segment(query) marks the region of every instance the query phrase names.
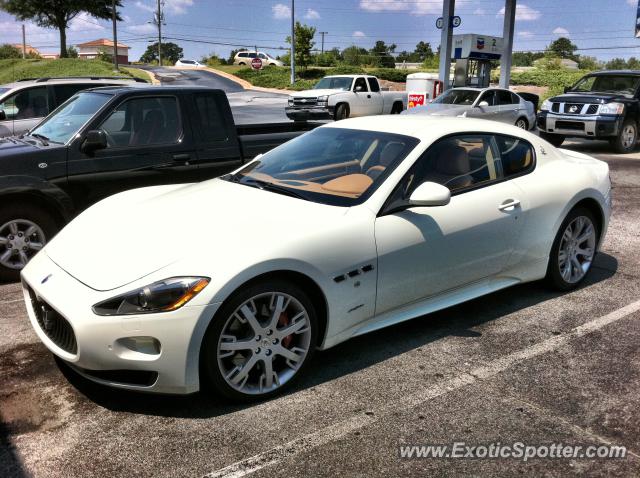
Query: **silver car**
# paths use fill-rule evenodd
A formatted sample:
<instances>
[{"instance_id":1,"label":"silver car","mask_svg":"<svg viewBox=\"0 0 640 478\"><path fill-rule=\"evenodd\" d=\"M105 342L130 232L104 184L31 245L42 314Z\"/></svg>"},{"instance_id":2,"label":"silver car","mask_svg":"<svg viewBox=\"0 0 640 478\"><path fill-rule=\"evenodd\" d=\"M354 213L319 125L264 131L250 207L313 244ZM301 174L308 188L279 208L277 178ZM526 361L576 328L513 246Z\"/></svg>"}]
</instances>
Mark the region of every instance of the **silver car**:
<instances>
[{"instance_id":1,"label":"silver car","mask_svg":"<svg viewBox=\"0 0 640 478\"><path fill-rule=\"evenodd\" d=\"M142 80L131 78L107 77L74 77L70 78L44 78L20 80L10 84L0 85L0 137L15 136L26 133L57 107L80 90L102 86L123 85L129 85Z\"/></svg>"},{"instance_id":2,"label":"silver car","mask_svg":"<svg viewBox=\"0 0 640 478\"><path fill-rule=\"evenodd\" d=\"M515 125L523 129L528 130L535 128L535 107L533 103L526 100L517 94L509 90L498 88L453 88L446 91L427 105L416 107L406 110L402 114L422 114L440 116L452 116L469 117L492 120Z\"/></svg>"}]
</instances>

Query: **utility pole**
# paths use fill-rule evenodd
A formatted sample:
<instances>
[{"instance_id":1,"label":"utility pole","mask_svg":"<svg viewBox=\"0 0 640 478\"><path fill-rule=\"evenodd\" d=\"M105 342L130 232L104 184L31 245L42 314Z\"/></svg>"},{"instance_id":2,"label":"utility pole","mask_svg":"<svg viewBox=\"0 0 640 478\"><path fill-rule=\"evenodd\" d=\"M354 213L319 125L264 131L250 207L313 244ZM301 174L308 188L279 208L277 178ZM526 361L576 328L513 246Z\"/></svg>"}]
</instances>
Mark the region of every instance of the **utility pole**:
<instances>
[{"instance_id":1,"label":"utility pole","mask_svg":"<svg viewBox=\"0 0 640 478\"><path fill-rule=\"evenodd\" d=\"M26 57L26 39L25 26L26 25L22 24L22 58L25 59Z\"/></svg>"},{"instance_id":2,"label":"utility pole","mask_svg":"<svg viewBox=\"0 0 640 478\"><path fill-rule=\"evenodd\" d=\"M117 26L117 21L116 16L117 18L116 5L116 0L112 0L112 17L113 39L113 58L115 71L119 71L118 57Z\"/></svg>"},{"instance_id":3,"label":"utility pole","mask_svg":"<svg viewBox=\"0 0 640 478\"><path fill-rule=\"evenodd\" d=\"M158 29L158 56L159 66L162 66L162 51L161 53L162 45L162 21L161 0L157 0L157 10L156 17Z\"/></svg>"},{"instance_id":4,"label":"utility pole","mask_svg":"<svg viewBox=\"0 0 640 478\"><path fill-rule=\"evenodd\" d=\"M321 41L321 52L323 55L324 51L324 44L325 34L328 34L328 32L327 32L321 31L323 32L319 32L322 38Z\"/></svg>"},{"instance_id":5,"label":"utility pole","mask_svg":"<svg viewBox=\"0 0 640 478\"><path fill-rule=\"evenodd\" d=\"M295 6L294 4L295 0L291 0L291 47L290 54L291 70L291 74L290 83L293 85L295 82L295 17L294 10Z\"/></svg>"}]
</instances>

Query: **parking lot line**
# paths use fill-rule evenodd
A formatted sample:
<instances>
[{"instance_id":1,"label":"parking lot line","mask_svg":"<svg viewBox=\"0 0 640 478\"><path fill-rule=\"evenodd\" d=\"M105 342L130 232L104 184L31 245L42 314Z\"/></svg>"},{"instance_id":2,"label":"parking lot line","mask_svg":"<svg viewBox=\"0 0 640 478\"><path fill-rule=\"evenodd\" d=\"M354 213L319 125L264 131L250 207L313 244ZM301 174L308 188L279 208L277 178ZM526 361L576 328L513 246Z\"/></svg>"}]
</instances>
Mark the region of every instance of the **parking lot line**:
<instances>
[{"instance_id":1,"label":"parking lot line","mask_svg":"<svg viewBox=\"0 0 640 478\"><path fill-rule=\"evenodd\" d=\"M404 399L366 412L366 414L354 416L291 441L207 474L204 478L240 478L288 458L340 439L349 433L375 422L381 418L392 413L400 408L411 408L479 381L488 379L502 372L516 364L534 357L557 350L574 339L582 337L624 318L640 310L640 299L577 327L563 334L557 335L479 366L467 372L463 372L444 382L408 396ZM639 458L634 452L629 455Z\"/></svg>"}]
</instances>

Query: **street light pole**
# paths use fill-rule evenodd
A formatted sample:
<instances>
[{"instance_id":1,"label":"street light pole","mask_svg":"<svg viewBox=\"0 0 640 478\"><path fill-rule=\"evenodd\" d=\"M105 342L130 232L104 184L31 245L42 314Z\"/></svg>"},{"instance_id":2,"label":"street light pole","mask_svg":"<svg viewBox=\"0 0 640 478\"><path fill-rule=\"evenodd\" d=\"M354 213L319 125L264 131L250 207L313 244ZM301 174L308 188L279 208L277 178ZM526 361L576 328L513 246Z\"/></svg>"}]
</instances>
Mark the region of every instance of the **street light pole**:
<instances>
[{"instance_id":1,"label":"street light pole","mask_svg":"<svg viewBox=\"0 0 640 478\"><path fill-rule=\"evenodd\" d=\"M295 4L294 6L295 0L291 0L291 48L290 52L291 72L290 83L293 85L295 82L295 16L294 12Z\"/></svg>"},{"instance_id":2,"label":"street light pole","mask_svg":"<svg viewBox=\"0 0 640 478\"><path fill-rule=\"evenodd\" d=\"M113 59L115 71L119 71L118 56L118 51L117 44L118 46L117 37L117 23L116 16L117 18L116 7L116 0L112 0L112 17L113 39Z\"/></svg>"}]
</instances>

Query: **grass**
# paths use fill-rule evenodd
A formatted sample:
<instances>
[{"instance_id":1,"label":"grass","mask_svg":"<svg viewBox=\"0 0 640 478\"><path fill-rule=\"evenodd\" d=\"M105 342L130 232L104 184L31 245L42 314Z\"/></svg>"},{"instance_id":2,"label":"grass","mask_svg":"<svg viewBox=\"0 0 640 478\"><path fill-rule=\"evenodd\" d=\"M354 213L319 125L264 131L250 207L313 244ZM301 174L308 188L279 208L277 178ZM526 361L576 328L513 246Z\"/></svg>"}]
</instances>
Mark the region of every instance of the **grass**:
<instances>
[{"instance_id":1,"label":"grass","mask_svg":"<svg viewBox=\"0 0 640 478\"><path fill-rule=\"evenodd\" d=\"M29 59L25 60L19 59L0 60L0 84L5 84L25 78L76 76L128 76L142 78L149 82L149 77L144 71L134 68L122 68L120 73L114 71L112 64L98 60L85 60L74 58L67 59L48 60L38 59Z\"/></svg>"}]
</instances>

